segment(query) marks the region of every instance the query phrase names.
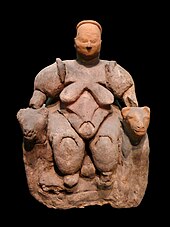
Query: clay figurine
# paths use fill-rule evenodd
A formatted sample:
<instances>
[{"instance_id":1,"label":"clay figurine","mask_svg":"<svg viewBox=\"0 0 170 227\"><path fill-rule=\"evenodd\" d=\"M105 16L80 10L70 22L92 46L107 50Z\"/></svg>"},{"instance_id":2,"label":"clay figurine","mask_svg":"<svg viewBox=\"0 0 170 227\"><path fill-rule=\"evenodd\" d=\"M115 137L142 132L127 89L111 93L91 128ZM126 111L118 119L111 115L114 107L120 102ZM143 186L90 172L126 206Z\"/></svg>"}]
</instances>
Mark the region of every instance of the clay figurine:
<instances>
[{"instance_id":1,"label":"clay figurine","mask_svg":"<svg viewBox=\"0 0 170 227\"><path fill-rule=\"evenodd\" d=\"M44 68L36 75L34 83L34 91L27 108L20 109L17 114L17 118L21 127L23 135L23 156L27 180L29 189L32 196L47 207L57 209L66 209L108 204L115 208L121 208L136 207L141 203L147 187L148 179L149 157L149 142L147 131L150 120L150 108L147 106L139 106L135 91L135 85L132 76L122 67L116 61L102 60L100 58L102 27L97 21L91 20L83 20L78 23L76 27L77 33L75 39L76 59L72 60L62 60L57 57L55 62Z\"/></svg>"}]
</instances>

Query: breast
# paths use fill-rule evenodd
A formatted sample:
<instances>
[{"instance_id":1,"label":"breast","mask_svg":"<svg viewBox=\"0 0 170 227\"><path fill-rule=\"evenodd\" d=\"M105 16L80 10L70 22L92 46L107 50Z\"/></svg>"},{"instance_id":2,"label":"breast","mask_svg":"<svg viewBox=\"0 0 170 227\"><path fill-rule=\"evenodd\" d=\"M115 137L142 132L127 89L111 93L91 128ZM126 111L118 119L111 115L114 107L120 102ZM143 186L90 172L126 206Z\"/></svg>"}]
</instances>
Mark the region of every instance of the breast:
<instances>
[{"instance_id":1,"label":"breast","mask_svg":"<svg viewBox=\"0 0 170 227\"><path fill-rule=\"evenodd\" d=\"M81 96L84 91L88 91L93 97L98 104L99 106L103 106L112 104L114 101L114 97L112 93L106 88L100 84L99 83L83 82L77 82L73 83L64 88L62 92L60 94L60 98L62 102L69 104L74 102Z\"/></svg>"},{"instance_id":2,"label":"breast","mask_svg":"<svg viewBox=\"0 0 170 227\"><path fill-rule=\"evenodd\" d=\"M66 70L65 87L61 93L60 92L60 97L61 101L68 104L73 103L85 92L83 91L88 91L93 97L98 105L101 107L103 106L112 104L114 101L114 97L112 93L107 89L106 84L105 65L103 61L102 61L97 65L93 67L86 67L83 65L78 64L76 61L68 61L64 63L66 64Z\"/></svg>"}]
</instances>

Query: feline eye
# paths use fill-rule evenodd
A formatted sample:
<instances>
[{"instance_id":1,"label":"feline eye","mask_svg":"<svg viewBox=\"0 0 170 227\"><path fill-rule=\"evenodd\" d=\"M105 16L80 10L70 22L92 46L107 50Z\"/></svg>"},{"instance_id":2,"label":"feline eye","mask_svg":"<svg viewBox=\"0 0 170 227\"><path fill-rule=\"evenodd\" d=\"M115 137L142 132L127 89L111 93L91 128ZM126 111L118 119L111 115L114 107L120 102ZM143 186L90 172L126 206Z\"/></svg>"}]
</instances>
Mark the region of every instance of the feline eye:
<instances>
[{"instance_id":1,"label":"feline eye","mask_svg":"<svg viewBox=\"0 0 170 227\"><path fill-rule=\"evenodd\" d=\"M130 120L134 118L134 116L127 116L126 119Z\"/></svg>"}]
</instances>

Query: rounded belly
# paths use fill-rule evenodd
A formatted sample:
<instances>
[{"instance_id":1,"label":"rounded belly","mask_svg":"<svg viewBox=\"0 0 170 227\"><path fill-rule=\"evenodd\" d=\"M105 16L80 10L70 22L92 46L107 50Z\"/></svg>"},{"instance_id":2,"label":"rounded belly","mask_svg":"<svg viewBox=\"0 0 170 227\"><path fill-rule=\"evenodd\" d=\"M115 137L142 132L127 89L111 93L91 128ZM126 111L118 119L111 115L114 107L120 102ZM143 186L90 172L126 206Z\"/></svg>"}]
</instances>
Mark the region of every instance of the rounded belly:
<instances>
[{"instance_id":1,"label":"rounded belly","mask_svg":"<svg viewBox=\"0 0 170 227\"><path fill-rule=\"evenodd\" d=\"M75 129L80 136L86 139L88 139L94 136L98 129L100 125L108 114L110 113L110 109L108 105L107 108L101 107L99 105L89 91L84 91L78 99L73 103L69 105L67 105L66 111L63 111L64 116L67 118L70 123Z\"/></svg>"}]
</instances>

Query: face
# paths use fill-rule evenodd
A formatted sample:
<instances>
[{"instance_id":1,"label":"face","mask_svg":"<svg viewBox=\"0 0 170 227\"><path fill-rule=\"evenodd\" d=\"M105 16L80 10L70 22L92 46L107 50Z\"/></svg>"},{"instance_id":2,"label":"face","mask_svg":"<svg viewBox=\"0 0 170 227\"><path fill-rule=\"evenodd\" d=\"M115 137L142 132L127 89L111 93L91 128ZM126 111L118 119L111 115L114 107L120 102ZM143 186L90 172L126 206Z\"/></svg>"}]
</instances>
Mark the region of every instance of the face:
<instances>
[{"instance_id":1,"label":"face","mask_svg":"<svg viewBox=\"0 0 170 227\"><path fill-rule=\"evenodd\" d=\"M96 25L92 24L82 24L78 29L77 31L77 35L75 39L75 46L77 53L86 59L91 59L99 55L101 47L101 32L99 28Z\"/></svg>"}]
</instances>

